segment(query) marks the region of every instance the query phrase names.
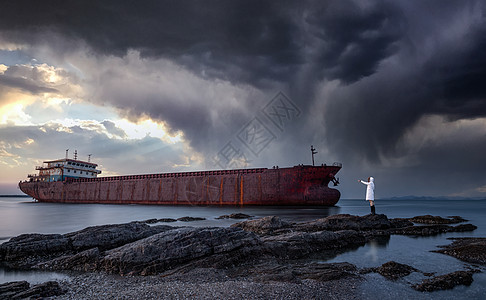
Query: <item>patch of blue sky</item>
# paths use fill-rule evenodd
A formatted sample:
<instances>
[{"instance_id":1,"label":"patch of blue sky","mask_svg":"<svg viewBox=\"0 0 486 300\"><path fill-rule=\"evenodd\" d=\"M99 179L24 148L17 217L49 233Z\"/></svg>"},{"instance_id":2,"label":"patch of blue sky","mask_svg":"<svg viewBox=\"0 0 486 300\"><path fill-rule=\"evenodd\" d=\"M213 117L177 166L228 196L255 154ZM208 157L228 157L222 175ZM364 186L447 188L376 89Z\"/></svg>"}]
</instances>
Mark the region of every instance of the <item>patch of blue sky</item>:
<instances>
[{"instance_id":1,"label":"patch of blue sky","mask_svg":"<svg viewBox=\"0 0 486 300\"><path fill-rule=\"evenodd\" d=\"M53 105L40 105L37 103L33 103L25 108L25 113L32 117L32 122L38 124L46 123L55 120L69 119L88 120L92 120L101 122L107 119L118 119L119 117L110 107L101 107L90 103L73 101L68 99L64 101L58 101L55 106Z\"/></svg>"},{"instance_id":2,"label":"patch of blue sky","mask_svg":"<svg viewBox=\"0 0 486 300\"><path fill-rule=\"evenodd\" d=\"M0 64L3 64L7 66L11 66L15 65L26 64L37 63L37 61L32 57L23 51L21 50L1 50L0 48Z\"/></svg>"}]
</instances>

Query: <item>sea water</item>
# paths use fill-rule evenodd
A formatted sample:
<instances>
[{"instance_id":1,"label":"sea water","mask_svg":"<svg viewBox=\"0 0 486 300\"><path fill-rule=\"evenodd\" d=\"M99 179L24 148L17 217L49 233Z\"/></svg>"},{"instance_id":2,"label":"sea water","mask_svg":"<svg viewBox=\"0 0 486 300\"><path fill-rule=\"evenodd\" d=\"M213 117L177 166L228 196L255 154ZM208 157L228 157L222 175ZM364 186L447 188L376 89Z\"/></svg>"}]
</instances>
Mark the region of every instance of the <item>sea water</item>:
<instances>
[{"instance_id":1,"label":"sea water","mask_svg":"<svg viewBox=\"0 0 486 300\"><path fill-rule=\"evenodd\" d=\"M206 219L202 221L166 223L175 226L227 226L242 220L215 219L219 216L234 213L242 213L257 217L275 215L285 220L298 222L312 220L336 214L364 215L369 213L369 203L363 200L343 199L334 207L223 207L201 206L159 206L137 205L74 204L39 203L27 198L5 197L0 199L0 243L7 241L11 237L26 233L66 233L97 225L123 223L158 218L202 217ZM350 262L360 268L375 267L389 261L394 261L412 266L424 272L430 272L439 275L466 269L472 265L449 256L429 251L440 249L437 246L451 244L450 237L486 237L486 200L423 200L409 199L391 200L376 200L376 213L385 214L390 218L403 218L429 214L436 216L461 216L479 228L475 231L462 233L449 233L431 237L413 237L396 235L386 238L374 240L359 248L345 252L334 257L322 257L317 260L322 263L333 262ZM364 276L365 280L356 288L362 299L372 299L376 298L389 299L395 298L406 299L486 299L486 268L479 266L472 266L482 269L483 273L473 274L474 282L470 287L458 286L452 290L427 293L421 293L412 289L409 285L419 283L426 277L419 273L413 273L405 278L394 281L387 280L380 275L372 273ZM20 272L0 268L0 283L19 280L25 280L35 283L66 278L64 274L57 272Z\"/></svg>"}]
</instances>

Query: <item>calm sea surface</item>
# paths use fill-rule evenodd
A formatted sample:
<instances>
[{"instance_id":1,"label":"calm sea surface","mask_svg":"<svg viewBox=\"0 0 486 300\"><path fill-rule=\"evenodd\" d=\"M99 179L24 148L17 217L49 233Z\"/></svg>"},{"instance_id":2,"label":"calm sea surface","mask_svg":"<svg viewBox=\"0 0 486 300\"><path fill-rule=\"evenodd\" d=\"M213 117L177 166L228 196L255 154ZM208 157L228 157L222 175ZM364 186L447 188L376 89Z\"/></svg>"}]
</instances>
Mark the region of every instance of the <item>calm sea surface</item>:
<instances>
[{"instance_id":1,"label":"calm sea surface","mask_svg":"<svg viewBox=\"0 0 486 300\"><path fill-rule=\"evenodd\" d=\"M365 215L369 213L369 203L363 200L346 199L340 200L337 206L329 208L315 207L224 207L172 206L120 205L84 204L54 204L33 202L30 198L0 197L0 244L15 236L25 233L66 233L82 229L89 226L139 221L154 218L205 217L205 221L167 223L176 226L227 226L239 220L216 220L218 216L234 213L243 213L258 217L274 215L290 221L302 221L320 218L335 214ZM317 258L322 262L349 262L361 267L376 267L390 260L410 265L424 272L433 272L439 275L466 269L471 265L448 256L430 252L439 246L449 244L448 237L486 237L486 200L376 200L377 213L385 213L389 218L406 217L429 214L445 217L455 215L461 216L478 227L477 231L466 233L449 233L433 237L417 238L395 235L388 239L372 241L366 245L333 257L325 257ZM372 273L365 276L366 280L357 288L363 299L482 299L486 299L486 268L479 267L484 273L475 274L473 283L470 287L459 286L452 290L429 293L419 293L410 288L410 283L418 283L425 277L417 272L397 281L386 280L380 275ZM20 272L0 268L0 283L19 280L25 280L35 283L66 278L63 273L41 272Z\"/></svg>"}]
</instances>

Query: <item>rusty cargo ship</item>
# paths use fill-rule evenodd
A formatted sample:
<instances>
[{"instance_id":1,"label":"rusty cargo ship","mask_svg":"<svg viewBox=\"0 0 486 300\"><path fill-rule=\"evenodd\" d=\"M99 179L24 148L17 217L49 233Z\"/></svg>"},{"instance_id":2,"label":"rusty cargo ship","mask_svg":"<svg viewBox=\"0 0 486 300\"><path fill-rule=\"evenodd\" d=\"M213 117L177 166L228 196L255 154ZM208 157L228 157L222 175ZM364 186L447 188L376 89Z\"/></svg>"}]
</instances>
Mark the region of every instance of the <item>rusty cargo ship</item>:
<instances>
[{"instance_id":1,"label":"rusty cargo ship","mask_svg":"<svg viewBox=\"0 0 486 300\"><path fill-rule=\"evenodd\" d=\"M26 194L41 202L70 203L136 204L175 205L312 205L331 206L337 204L341 193L336 189L328 187L329 183L339 184L335 174L343 167L339 163L318 166L304 165L283 168L279 167L168 173L98 177L101 172L94 163L66 158L52 161L45 161L43 166L36 167L40 174L28 175L28 180L19 182L19 188Z\"/></svg>"}]
</instances>

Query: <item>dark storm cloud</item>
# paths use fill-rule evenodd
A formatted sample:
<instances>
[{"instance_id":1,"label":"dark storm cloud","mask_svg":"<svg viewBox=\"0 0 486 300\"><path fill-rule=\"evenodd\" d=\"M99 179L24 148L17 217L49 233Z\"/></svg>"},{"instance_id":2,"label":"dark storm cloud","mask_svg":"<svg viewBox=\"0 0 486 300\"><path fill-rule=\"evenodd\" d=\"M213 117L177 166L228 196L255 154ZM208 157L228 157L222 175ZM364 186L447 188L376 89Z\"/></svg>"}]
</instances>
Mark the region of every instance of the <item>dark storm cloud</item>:
<instances>
[{"instance_id":1,"label":"dark storm cloud","mask_svg":"<svg viewBox=\"0 0 486 300\"><path fill-rule=\"evenodd\" d=\"M314 88L321 79L338 79L345 83L350 83L374 73L380 61L393 53L393 46L400 36L400 13L390 5L379 2L366 6L350 1L307 1L303 2L281 1L145 1L142 6L138 1L48 1L41 4L35 1L22 0L9 3L0 13L0 28L10 40L26 43L42 43L43 39L49 40L53 36L62 36L70 41L83 40L98 54L125 56L130 49L138 50L143 57L151 59L162 57L183 65L202 78L216 78L249 85L272 92L259 102L268 101L278 89L284 88L305 112L314 101ZM168 122L171 128L184 131L193 145L199 148L210 139L209 133L215 130L211 116L215 111L221 118L228 110L219 111L214 105L210 107L187 99L175 99L154 95L144 96L142 92L137 101L123 101L123 97L113 101L113 105L136 116L146 115ZM56 38L56 46L60 52L72 50L73 43L60 44ZM233 133L241 126L241 122L234 122ZM249 105L253 105L249 99L239 99ZM109 94L99 101L107 101Z\"/></svg>"},{"instance_id":2,"label":"dark storm cloud","mask_svg":"<svg viewBox=\"0 0 486 300\"><path fill-rule=\"evenodd\" d=\"M315 64L322 69L317 74L321 73L325 77L331 79L339 79L346 83L354 82L362 77L373 74L379 62L394 52L394 44L402 35L404 18L396 7L383 3L364 8L357 5L352 1L335 1L333 2L322 2L321 7L315 7L305 20L311 25L310 29L317 41Z\"/></svg>"},{"instance_id":3,"label":"dark storm cloud","mask_svg":"<svg viewBox=\"0 0 486 300\"><path fill-rule=\"evenodd\" d=\"M425 67L424 73L431 76L425 79L427 84L432 90L430 98L434 100L430 102L429 112L443 114L447 115L453 119L482 117L486 116L486 85L484 84L486 76L486 20L483 20L481 26L473 27L467 34L465 44L458 48L446 49L438 49L437 54L438 59L431 60Z\"/></svg>"},{"instance_id":4,"label":"dark storm cloud","mask_svg":"<svg viewBox=\"0 0 486 300\"><path fill-rule=\"evenodd\" d=\"M260 85L266 80L286 82L306 63L315 65L321 75L350 82L373 73L378 62L389 54L391 46L397 38L397 12L389 5L377 4L363 8L351 1L312 2L268 1L144 1L143 6L137 1L50 1L44 2L21 0L7 3L0 13L0 27L9 39L30 43L47 37L42 33L60 34L68 38L84 40L99 53L112 54L123 56L129 49L138 49L145 57L165 57L173 59L197 71L205 71L206 75ZM309 50L316 53L309 57Z\"/></svg>"},{"instance_id":5,"label":"dark storm cloud","mask_svg":"<svg viewBox=\"0 0 486 300\"><path fill-rule=\"evenodd\" d=\"M453 10L449 5L432 23L444 25L439 28L421 27L420 35L411 35L412 27L400 41L400 49L388 66L383 66L381 70L368 78L347 86L342 86L330 97L334 100L327 106L324 121L328 133L326 138L334 151L347 155L348 159L358 161L365 159L372 163L380 162L382 158L400 156L399 141L422 117L435 114L444 116L451 121L466 118L472 119L486 116L486 86L484 80L486 73L486 56L484 52L486 44L486 21L483 16L478 20L473 19L477 2L457 2ZM446 153L452 155L449 159L461 159L461 153ZM469 5L470 5L469 15L460 15ZM414 22L414 16L407 15L408 22ZM428 11L421 13L427 15L432 10L431 6ZM454 28L459 23L465 28ZM481 153L485 149L474 148ZM418 26L409 23L409 27ZM430 34L427 38L420 36ZM458 36L457 31L464 33ZM457 35L452 39L451 34Z\"/></svg>"},{"instance_id":6,"label":"dark storm cloud","mask_svg":"<svg viewBox=\"0 0 486 300\"><path fill-rule=\"evenodd\" d=\"M160 90L135 70L110 70L100 76L96 102L107 102L129 115L137 117L149 116L168 123L170 129L183 131L185 136L198 151L206 150L205 145L223 143L229 138L219 127L225 117L230 125L227 134L237 132L250 114L245 108L260 107L279 90L286 92L302 112L302 118L284 132L286 136L278 142L306 143L318 140L344 161L354 165L364 162L379 165L385 161L407 157L407 148L403 144L403 136L413 130L420 120L431 115L439 115L450 121L486 117L486 54L486 12L484 2L473 1L207 1L50 1L18 0L4 3L0 12L0 37L9 41L37 45L52 44L60 54L75 51L80 41L88 46L87 51L97 57L119 57L129 60L130 51L134 50L151 63L163 58L190 71L199 79L222 79L237 87L248 85L259 92L257 101L246 94L238 100L242 106L227 105L223 89L213 97L209 94L167 92L162 81ZM417 150L416 159L432 170L444 160L461 160L461 151L442 151L439 145ZM484 152L484 145L464 140L469 149L468 156L484 162L480 153ZM181 77L180 91L202 88L190 85ZM124 71L137 73L141 79L123 78ZM454 137L444 136L443 145L452 147ZM160 69L174 70L162 64Z\"/></svg>"}]
</instances>

